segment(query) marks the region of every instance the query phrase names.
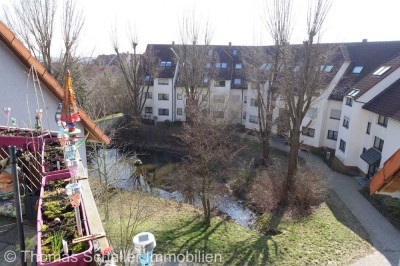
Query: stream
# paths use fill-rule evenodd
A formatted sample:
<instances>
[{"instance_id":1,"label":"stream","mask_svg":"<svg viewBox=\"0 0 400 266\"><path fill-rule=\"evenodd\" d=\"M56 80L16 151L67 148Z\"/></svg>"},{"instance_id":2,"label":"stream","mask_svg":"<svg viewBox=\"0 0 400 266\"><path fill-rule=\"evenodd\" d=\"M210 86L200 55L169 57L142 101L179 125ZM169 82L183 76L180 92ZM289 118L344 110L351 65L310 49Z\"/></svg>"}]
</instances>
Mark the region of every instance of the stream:
<instances>
[{"instance_id":1,"label":"stream","mask_svg":"<svg viewBox=\"0 0 400 266\"><path fill-rule=\"evenodd\" d=\"M158 188L152 188L147 184L142 176L139 178L134 178L133 175L136 169L135 163L139 158L143 164L143 165L153 167L157 169L179 163L181 159L180 155L163 151L152 150L130 155L129 153L124 159L122 153L115 149L110 149L105 151L107 156L106 163L109 170L109 176L113 176L112 180L107 180L110 182L117 188L130 191L134 191L139 189L151 192L153 195L161 198L184 202L184 196L178 191L171 192ZM241 225L247 227L252 228L257 216L240 202L233 198L229 197L214 197L210 203L223 213L227 214L232 220ZM201 203L199 199L196 199L194 205L197 207L201 207ZM89 172L94 176L96 176L95 172ZM94 166L92 164L88 166Z\"/></svg>"}]
</instances>

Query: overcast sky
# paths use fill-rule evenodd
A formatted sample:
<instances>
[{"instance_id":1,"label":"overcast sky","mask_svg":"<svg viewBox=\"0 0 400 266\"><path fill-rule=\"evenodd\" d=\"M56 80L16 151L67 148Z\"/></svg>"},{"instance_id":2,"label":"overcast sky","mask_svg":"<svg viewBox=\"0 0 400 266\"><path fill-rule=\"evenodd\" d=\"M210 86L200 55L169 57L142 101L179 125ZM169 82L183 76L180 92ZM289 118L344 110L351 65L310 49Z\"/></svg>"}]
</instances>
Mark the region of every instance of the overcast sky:
<instances>
[{"instance_id":1,"label":"overcast sky","mask_svg":"<svg viewBox=\"0 0 400 266\"><path fill-rule=\"evenodd\" d=\"M85 27L80 42L80 52L84 55L95 54L108 54L113 53L110 37L110 33L113 28L117 28L123 50L129 49L123 45L127 40L128 25L134 28L139 39L139 52L143 52L148 43L170 43L174 41L179 42L179 26L183 16L195 10L197 18L204 22L208 20L212 26L213 32L212 44L226 44L230 41L234 45L270 44L262 19L265 8L265 0L110 0L81 0L85 15ZM400 40L400 0L334 0L324 28L322 42L341 42L360 41L364 39L371 41ZM302 41L305 35L305 23L307 4L308 0L294 0L293 12L295 25L291 42L298 43ZM17 0L0 0L4 8L9 2Z\"/></svg>"}]
</instances>

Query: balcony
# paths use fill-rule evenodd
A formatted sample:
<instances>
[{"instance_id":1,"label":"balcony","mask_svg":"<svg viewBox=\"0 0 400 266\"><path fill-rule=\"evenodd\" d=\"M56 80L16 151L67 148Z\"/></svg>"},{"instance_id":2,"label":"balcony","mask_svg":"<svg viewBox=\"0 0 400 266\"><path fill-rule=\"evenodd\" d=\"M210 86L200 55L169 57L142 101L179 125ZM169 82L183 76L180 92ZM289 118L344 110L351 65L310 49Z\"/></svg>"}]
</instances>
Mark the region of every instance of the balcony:
<instances>
[{"instance_id":1,"label":"balcony","mask_svg":"<svg viewBox=\"0 0 400 266\"><path fill-rule=\"evenodd\" d=\"M80 161L78 151L76 151L77 164L73 164L64 157L65 148L57 139L55 133L43 133L38 131L26 129L11 129L0 128L0 158L4 164L9 156L7 146L14 145L23 151L18 158L21 200L24 204L26 218L36 222L37 241L35 255L37 265L47 265L51 266L60 265L90 265L87 258L94 255L94 245L102 250L109 247L101 221L83 165ZM15 216L15 210L12 203L14 197L11 173L9 166L3 168L0 177L0 215L7 216ZM81 198L79 207L75 210L65 192L66 185L73 183L72 179L81 186ZM65 239L69 250L65 258L63 251L54 251L51 243L54 238ZM75 234L81 230L78 228L82 228L82 234ZM76 219L77 211L81 219Z\"/></svg>"}]
</instances>

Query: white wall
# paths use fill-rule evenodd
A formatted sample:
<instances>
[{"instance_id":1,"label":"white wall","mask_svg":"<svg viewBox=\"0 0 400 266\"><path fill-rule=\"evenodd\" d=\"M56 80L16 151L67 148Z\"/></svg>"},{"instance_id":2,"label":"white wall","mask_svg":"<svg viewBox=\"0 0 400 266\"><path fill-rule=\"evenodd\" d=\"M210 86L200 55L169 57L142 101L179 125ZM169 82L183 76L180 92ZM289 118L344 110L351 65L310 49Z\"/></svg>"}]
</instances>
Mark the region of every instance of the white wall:
<instances>
[{"instance_id":1,"label":"white wall","mask_svg":"<svg viewBox=\"0 0 400 266\"><path fill-rule=\"evenodd\" d=\"M0 89L1 93L0 102L1 113L0 118L0 126L6 126L7 122L3 110L4 107L11 107L11 117L16 118L18 127L27 128L34 128L35 122L35 113L36 109L43 109L42 126L45 130L57 131L58 128L54 117L59 101L42 83L39 88L36 82L36 90L28 69L20 62L4 44L0 42ZM86 154L86 148L84 144L78 149L85 168L87 167ZM81 136L84 136L84 129L81 123L77 123L77 127L81 130Z\"/></svg>"},{"instance_id":2,"label":"white wall","mask_svg":"<svg viewBox=\"0 0 400 266\"><path fill-rule=\"evenodd\" d=\"M154 81L153 94L153 116L156 116L158 121L162 122L166 120L172 121L172 114L174 110L172 108L172 101L174 96L172 88L173 88L172 79L170 79L172 78L168 79L168 85L161 85L157 83L159 79L155 79ZM158 94L161 94L159 93L164 93L168 94L168 100L158 100ZM167 115L159 115L158 110L160 108L169 110L169 114Z\"/></svg>"}]
</instances>

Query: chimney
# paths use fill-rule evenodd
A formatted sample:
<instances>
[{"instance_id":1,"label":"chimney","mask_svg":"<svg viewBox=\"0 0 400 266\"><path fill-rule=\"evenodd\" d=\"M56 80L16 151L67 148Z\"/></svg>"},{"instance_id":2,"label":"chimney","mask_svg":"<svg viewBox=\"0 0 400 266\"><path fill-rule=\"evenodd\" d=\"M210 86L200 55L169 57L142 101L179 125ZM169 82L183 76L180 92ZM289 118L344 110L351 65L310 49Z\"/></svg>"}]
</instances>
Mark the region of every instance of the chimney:
<instances>
[{"instance_id":1,"label":"chimney","mask_svg":"<svg viewBox=\"0 0 400 266\"><path fill-rule=\"evenodd\" d=\"M364 43L368 42L368 39L362 39L363 44Z\"/></svg>"},{"instance_id":2,"label":"chimney","mask_svg":"<svg viewBox=\"0 0 400 266\"><path fill-rule=\"evenodd\" d=\"M233 43L229 42L229 46L233 45L231 44Z\"/></svg>"},{"instance_id":3,"label":"chimney","mask_svg":"<svg viewBox=\"0 0 400 266\"><path fill-rule=\"evenodd\" d=\"M172 45L175 45L175 41L172 41Z\"/></svg>"}]
</instances>

